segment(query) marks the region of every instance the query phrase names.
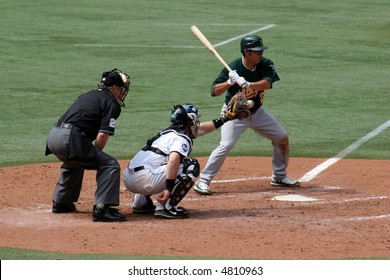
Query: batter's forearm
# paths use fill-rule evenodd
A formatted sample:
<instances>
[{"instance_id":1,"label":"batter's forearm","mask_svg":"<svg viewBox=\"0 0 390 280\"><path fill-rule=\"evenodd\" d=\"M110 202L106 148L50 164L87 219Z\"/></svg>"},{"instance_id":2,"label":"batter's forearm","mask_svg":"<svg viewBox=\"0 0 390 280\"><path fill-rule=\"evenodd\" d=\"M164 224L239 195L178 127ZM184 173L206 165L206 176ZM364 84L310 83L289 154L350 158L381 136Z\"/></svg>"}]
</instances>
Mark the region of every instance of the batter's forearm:
<instances>
[{"instance_id":1,"label":"batter's forearm","mask_svg":"<svg viewBox=\"0 0 390 280\"><path fill-rule=\"evenodd\" d=\"M211 95L214 96L219 96L223 94L230 86L227 82L223 82L212 86L211 89Z\"/></svg>"},{"instance_id":2,"label":"batter's forearm","mask_svg":"<svg viewBox=\"0 0 390 280\"><path fill-rule=\"evenodd\" d=\"M250 82L250 88L258 91L262 91L270 89L272 86L272 82L267 79L265 79L255 82Z\"/></svg>"}]
</instances>

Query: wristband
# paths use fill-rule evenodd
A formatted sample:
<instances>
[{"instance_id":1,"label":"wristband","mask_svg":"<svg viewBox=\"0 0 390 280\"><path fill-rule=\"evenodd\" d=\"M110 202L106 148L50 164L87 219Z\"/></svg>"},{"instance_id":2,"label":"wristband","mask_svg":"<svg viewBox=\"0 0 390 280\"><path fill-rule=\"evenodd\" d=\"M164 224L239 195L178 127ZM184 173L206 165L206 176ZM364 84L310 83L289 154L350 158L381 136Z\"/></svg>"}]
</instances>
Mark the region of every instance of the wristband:
<instances>
[{"instance_id":1,"label":"wristband","mask_svg":"<svg viewBox=\"0 0 390 280\"><path fill-rule=\"evenodd\" d=\"M172 192L173 189L175 185L175 179L166 179L166 189L171 192Z\"/></svg>"},{"instance_id":2,"label":"wristband","mask_svg":"<svg viewBox=\"0 0 390 280\"><path fill-rule=\"evenodd\" d=\"M229 121L229 119L225 117L219 117L221 118L212 120L213 123L216 129L217 129L222 126L225 122Z\"/></svg>"}]
</instances>

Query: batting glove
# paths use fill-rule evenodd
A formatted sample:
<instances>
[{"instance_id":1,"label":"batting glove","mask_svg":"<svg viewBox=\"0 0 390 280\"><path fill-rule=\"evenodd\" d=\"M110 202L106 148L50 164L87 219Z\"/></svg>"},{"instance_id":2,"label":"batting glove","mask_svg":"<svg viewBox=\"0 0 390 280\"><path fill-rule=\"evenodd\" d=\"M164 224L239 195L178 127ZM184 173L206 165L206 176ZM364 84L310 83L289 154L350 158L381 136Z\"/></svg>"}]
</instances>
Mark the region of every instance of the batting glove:
<instances>
[{"instance_id":1,"label":"batting glove","mask_svg":"<svg viewBox=\"0 0 390 280\"><path fill-rule=\"evenodd\" d=\"M233 84L237 83L237 81L240 77L236 71L237 70L232 70L234 71L229 72L229 79L227 81L229 85L233 85Z\"/></svg>"},{"instance_id":2,"label":"batting glove","mask_svg":"<svg viewBox=\"0 0 390 280\"><path fill-rule=\"evenodd\" d=\"M240 77L237 79L237 83L240 87L244 87L248 88L250 87L250 83L249 82L244 79L246 78Z\"/></svg>"}]
</instances>

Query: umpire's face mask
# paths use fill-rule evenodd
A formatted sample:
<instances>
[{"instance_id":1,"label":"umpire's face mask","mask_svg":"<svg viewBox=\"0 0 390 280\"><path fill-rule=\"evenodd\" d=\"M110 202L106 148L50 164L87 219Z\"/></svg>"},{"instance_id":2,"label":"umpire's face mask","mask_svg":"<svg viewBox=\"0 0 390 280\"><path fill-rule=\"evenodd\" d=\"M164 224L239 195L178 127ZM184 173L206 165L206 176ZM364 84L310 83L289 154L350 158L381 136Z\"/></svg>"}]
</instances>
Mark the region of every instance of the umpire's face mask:
<instances>
[{"instance_id":1,"label":"umpire's face mask","mask_svg":"<svg viewBox=\"0 0 390 280\"><path fill-rule=\"evenodd\" d=\"M121 93L119 96L119 100L118 100L121 106L125 107L124 101L129 91L130 81L130 77L126 74L122 72L118 72L118 73L121 78L123 82L123 86L121 86Z\"/></svg>"},{"instance_id":2,"label":"umpire's face mask","mask_svg":"<svg viewBox=\"0 0 390 280\"><path fill-rule=\"evenodd\" d=\"M119 94L118 101L122 107L125 107L124 101L129 91L129 88L127 87L121 87L121 93Z\"/></svg>"}]
</instances>

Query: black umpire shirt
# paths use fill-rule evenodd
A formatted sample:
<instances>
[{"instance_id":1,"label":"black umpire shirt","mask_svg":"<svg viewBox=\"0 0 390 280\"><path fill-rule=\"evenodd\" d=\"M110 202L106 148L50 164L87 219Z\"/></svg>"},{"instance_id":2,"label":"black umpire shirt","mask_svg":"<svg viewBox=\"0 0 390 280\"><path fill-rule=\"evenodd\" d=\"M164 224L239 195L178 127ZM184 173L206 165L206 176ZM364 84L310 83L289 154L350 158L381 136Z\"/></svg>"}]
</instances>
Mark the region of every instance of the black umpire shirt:
<instances>
[{"instance_id":1,"label":"black umpire shirt","mask_svg":"<svg viewBox=\"0 0 390 280\"><path fill-rule=\"evenodd\" d=\"M58 121L59 124L64 123L69 123L79 128L84 132L86 136L91 142L95 140L99 132L103 132L114 136L116 120L119 118L121 112L121 108L119 103L110 92L104 89L95 89L83 94L79 96L62 117Z\"/></svg>"}]
</instances>

